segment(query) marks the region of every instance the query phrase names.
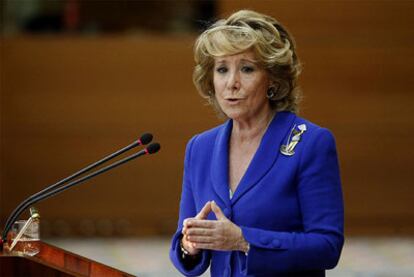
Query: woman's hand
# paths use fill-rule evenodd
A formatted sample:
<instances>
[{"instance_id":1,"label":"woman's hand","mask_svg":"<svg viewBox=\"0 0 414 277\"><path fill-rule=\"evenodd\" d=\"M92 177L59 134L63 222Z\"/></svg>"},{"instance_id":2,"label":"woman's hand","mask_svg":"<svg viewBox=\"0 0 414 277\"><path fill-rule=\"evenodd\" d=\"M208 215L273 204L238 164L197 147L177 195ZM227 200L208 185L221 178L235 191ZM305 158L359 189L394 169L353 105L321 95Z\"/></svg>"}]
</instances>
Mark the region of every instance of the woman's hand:
<instances>
[{"instance_id":1,"label":"woman's hand","mask_svg":"<svg viewBox=\"0 0 414 277\"><path fill-rule=\"evenodd\" d=\"M187 219L184 223L184 227L183 232L184 236L193 249L202 249L221 250L230 251L234 250L246 252L248 251L248 244L243 237L241 229L227 218L223 213L218 205L213 201L207 203L196 217ZM205 220L208 214L208 206L210 206L211 211L213 211L216 216L217 220ZM207 213L202 218L198 217L203 211Z\"/></svg>"},{"instance_id":2,"label":"woman's hand","mask_svg":"<svg viewBox=\"0 0 414 277\"><path fill-rule=\"evenodd\" d=\"M188 230L187 223L189 220L202 220L206 219L208 215L211 211L211 203L212 202L208 201L197 215L193 218L186 218L183 223L183 228L182 232L183 236L182 241L183 247L188 251L190 255L195 255L199 253L201 249L197 249L188 239L188 235L187 237Z\"/></svg>"}]
</instances>

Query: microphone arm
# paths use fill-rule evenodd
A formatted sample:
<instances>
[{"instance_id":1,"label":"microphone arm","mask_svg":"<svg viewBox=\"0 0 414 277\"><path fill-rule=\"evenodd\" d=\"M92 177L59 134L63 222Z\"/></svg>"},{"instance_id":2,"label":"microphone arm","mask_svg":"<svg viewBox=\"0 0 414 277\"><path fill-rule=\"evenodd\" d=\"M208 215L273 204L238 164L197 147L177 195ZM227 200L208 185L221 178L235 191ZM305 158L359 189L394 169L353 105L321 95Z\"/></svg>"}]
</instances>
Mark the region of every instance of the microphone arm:
<instances>
[{"instance_id":1,"label":"microphone arm","mask_svg":"<svg viewBox=\"0 0 414 277\"><path fill-rule=\"evenodd\" d=\"M34 199L25 205L25 209L30 206L36 203L51 197L58 194L63 191L94 177L103 173L111 169L121 165L140 156L145 155L150 153L147 151L149 150L145 149L138 152L118 161L111 164L100 169L81 178L64 185L52 191L50 191ZM153 143L149 146L154 145Z\"/></svg>"},{"instance_id":2,"label":"microphone arm","mask_svg":"<svg viewBox=\"0 0 414 277\"><path fill-rule=\"evenodd\" d=\"M23 201L15 208L11 214L12 215L16 214L20 214L24 210L23 206L27 203L47 192L53 190L61 185L74 179L88 171L89 171L106 162L131 149L139 145L137 141L119 150L114 153L109 155L94 163L89 165L77 172L61 180L54 184L49 186L42 190L32 195ZM7 220L5 225L6 227L5 229L14 222L13 218L10 216Z\"/></svg>"},{"instance_id":3,"label":"microphone arm","mask_svg":"<svg viewBox=\"0 0 414 277\"><path fill-rule=\"evenodd\" d=\"M148 134L145 134L137 141L94 163L66 178L29 197L19 204L9 217L7 221L1 237L3 241L7 241L7 234L13 223L21 214L26 208L33 204L50 197L77 184L87 180L120 165L145 154L151 154L156 152L160 149L160 145L157 143L152 144L147 148L143 150L125 158L103 168L68 184L62 185L63 184L74 179L84 173L125 152L139 145L146 144L152 139L152 135Z\"/></svg>"}]
</instances>

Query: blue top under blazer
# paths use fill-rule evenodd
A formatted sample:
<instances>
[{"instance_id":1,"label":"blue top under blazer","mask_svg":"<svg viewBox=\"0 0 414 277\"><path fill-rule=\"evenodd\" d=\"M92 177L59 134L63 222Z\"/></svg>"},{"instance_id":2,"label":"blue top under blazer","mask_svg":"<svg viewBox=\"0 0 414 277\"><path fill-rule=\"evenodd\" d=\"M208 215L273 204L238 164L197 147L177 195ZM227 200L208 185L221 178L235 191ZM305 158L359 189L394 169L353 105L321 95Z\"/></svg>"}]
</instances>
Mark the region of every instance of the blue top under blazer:
<instances>
[{"instance_id":1,"label":"blue top under blazer","mask_svg":"<svg viewBox=\"0 0 414 277\"><path fill-rule=\"evenodd\" d=\"M178 224L178 228L173 237L170 252L170 258L177 269L186 276L200 276L210 265L211 276L325 276L325 270L335 267L338 262L344 241L343 230L344 210L336 148L334 138L329 131L301 118L290 112L279 112L271 122L263 137L259 147L231 199L229 195L229 151L228 147L232 126L232 120L192 138L187 145L184 164L184 172ZM250 245L249 255L239 251L218 251L202 250L200 262L188 271L181 258L180 242L183 220L196 215L207 201L212 200L218 204L228 218L242 229L243 236ZM286 156L280 153L280 148L286 141L295 124L306 124L307 130L302 136L293 156ZM207 219L216 219L214 213L210 213Z\"/></svg>"}]
</instances>

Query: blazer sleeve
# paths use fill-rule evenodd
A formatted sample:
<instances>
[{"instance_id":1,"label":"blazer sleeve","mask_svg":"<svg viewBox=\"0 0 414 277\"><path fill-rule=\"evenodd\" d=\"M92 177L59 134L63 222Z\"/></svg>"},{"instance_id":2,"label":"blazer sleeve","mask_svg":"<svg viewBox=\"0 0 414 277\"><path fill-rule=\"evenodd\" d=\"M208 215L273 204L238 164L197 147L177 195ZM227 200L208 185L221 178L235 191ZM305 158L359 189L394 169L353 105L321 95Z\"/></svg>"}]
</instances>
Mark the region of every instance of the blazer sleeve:
<instances>
[{"instance_id":1,"label":"blazer sleeve","mask_svg":"<svg viewBox=\"0 0 414 277\"><path fill-rule=\"evenodd\" d=\"M290 272L331 269L337 265L344 241L343 232L344 211L337 154L333 135L327 129L317 128L312 134L304 145L303 152L300 158L297 176L297 191L303 222L303 232L281 232L241 226L242 232L245 238L251 244L247 257L244 253L238 252L238 260L245 275L268 274L280 272Z\"/></svg>"},{"instance_id":2,"label":"blazer sleeve","mask_svg":"<svg viewBox=\"0 0 414 277\"><path fill-rule=\"evenodd\" d=\"M206 250L201 250L201 258L198 263L190 268L184 263L181 257L182 253L181 254L180 241L182 237L183 220L189 217L193 217L198 213L194 201L190 177L191 173L190 167L191 163L191 155L192 149L196 136L189 141L186 148L184 164L184 173L180 206L178 225L177 230L172 239L170 254L170 258L175 267L185 276L198 276L205 272L210 264L211 252Z\"/></svg>"}]
</instances>

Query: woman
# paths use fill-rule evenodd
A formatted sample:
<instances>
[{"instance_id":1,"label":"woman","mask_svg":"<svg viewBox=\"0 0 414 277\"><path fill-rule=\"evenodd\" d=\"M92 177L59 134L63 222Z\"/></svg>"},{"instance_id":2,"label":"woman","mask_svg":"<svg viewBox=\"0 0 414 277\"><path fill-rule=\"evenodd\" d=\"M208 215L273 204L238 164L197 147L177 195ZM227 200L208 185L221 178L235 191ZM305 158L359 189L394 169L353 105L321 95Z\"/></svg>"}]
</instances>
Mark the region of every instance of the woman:
<instances>
[{"instance_id":1,"label":"woman","mask_svg":"<svg viewBox=\"0 0 414 277\"><path fill-rule=\"evenodd\" d=\"M224 20L220 20L199 36L195 46L195 57L196 65L193 78L198 90L227 120L224 124L193 137L187 145L184 166L184 174L178 228L173 238L170 257L177 269L186 276L199 276L211 265L210 271L212 276L325 276L325 269L333 268L337 264L343 244L343 205L337 157L334 139L330 132L296 115L299 94L296 82L300 68L292 37L274 18L251 11L239 11Z\"/></svg>"}]
</instances>

